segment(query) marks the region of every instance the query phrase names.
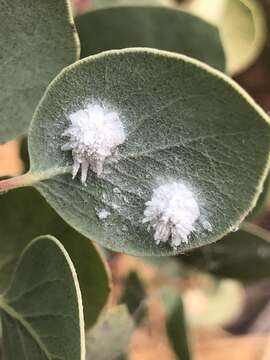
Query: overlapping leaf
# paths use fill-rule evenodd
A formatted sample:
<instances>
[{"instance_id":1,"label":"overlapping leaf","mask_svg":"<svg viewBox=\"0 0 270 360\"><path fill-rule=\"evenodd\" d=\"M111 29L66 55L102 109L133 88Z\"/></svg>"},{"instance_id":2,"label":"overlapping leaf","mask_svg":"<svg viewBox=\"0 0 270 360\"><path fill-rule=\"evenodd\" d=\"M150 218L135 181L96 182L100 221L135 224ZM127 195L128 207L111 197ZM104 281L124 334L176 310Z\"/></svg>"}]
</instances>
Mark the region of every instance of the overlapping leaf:
<instances>
[{"instance_id":1,"label":"overlapping leaf","mask_svg":"<svg viewBox=\"0 0 270 360\"><path fill-rule=\"evenodd\" d=\"M107 301L110 290L110 276L105 263L97 248L93 244L92 242L75 231L62 220L40 195L35 189L29 188L15 190L0 196L0 216L1 220L0 233L0 290L4 291L9 284L16 264L21 253L30 240L42 234L50 234L55 236L60 239L68 252L76 268L81 289L84 307L85 325L88 327L94 324L100 312Z\"/></svg>"},{"instance_id":2,"label":"overlapping leaf","mask_svg":"<svg viewBox=\"0 0 270 360\"><path fill-rule=\"evenodd\" d=\"M81 16L76 19L76 24L80 38L82 49L82 58L105 50L118 49L130 47L147 47L176 52L184 54L205 62L223 71L225 68L225 60L223 48L217 27L197 17L173 8L146 6L126 6L121 7L115 7L92 11Z\"/></svg>"},{"instance_id":3,"label":"overlapping leaf","mask_svg":"<svg viewBox=\"0 0 270 360\"><path fill-rule=\"evenodd\" d=\"M26 249L21 257L10 287L5 294L0 297L0 309L3 328L3 346L4 360L27 359L43 360L48 359L85 360L85 340L82 301L77 276L72 262L64 248L54 237L41 237L32 242Z\"/></svg>"}]
</instances>

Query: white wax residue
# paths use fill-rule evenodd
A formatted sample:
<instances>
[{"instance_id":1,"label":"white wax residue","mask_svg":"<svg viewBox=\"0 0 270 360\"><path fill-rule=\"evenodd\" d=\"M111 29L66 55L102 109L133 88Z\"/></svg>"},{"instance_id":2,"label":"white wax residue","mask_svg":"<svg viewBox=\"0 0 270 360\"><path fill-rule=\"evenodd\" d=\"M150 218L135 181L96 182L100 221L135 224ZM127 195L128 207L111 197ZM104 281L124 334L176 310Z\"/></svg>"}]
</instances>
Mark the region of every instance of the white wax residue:
<instances>
[{"instance_id":1,"label":"white wax residue","mask_svg":"<svg viewBox=\"0 0 270 360\"><path fill-rule=\"evenodd\" d=\"M72 151L73 161L73 178L76 176L81 166L81 181L84 185L86 183L89 166L99 177L101 175L105 159L111 156L116 147L124 142L126 137L123 125L117 113L115 112L107 111L102 107L98 105L88 105L85 109L77 111L69 116L71 123L69 127L64 131L63 136L70 138L67 143L62 146L62 151Z\"/></svg>"},{"instance_id":2,"label":"white wax residue","mask_svg":"<svg viewBox=\"0 0 270 360\"><path fill-rule=\"evenodd\" d=\"M146 207L144 213L143 223L149 223L149 229L154 228L154 239L157 243L170 241L171 247L176 247L183 243L188 243L188 237L194 230L194 224L200 216L200 211L199 206L193 194L183 183L174 181L162 185L153 190L152 199L146 203Z\"/></svg>"},{"instance_id":3,"label":"white wax residue","mask_svg":"<svg viewBox=\"0 0 270 360\"><path fill-rule=\"evenodd\" d=\"M98 214L97 214L100 220L104 220L111 214L105 209L103 209L99 211Z\"/></svg>"}]
</instances>

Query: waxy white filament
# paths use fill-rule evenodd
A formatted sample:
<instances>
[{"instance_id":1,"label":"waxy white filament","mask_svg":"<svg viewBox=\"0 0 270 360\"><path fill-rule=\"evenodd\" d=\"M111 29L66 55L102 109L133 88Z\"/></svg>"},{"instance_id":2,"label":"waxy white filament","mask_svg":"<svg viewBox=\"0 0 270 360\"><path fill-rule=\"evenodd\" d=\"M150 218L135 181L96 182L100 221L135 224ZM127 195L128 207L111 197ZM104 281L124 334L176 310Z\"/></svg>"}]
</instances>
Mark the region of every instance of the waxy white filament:
<instances>
[{"instance_id":1,"label":"waxy white filament","mask_svg":"<svg viewBox=\"0 0 270 360\"><path fill-rule=\"evenodd\" d=\"M154 189L151 200L146 203L146 208L144 212L144 216L143 223L149 223L149 229L154 228L154 239L157 243L170 241L171 247L176 247L183 243L188 243L188 237L194 229L194 224L200 215L200 212L198 204L192 192L182 183L174 181L164 184Z\"/></svg>"},{"instance_id":2,"label":"waxy white filament","mask_svg":"<svg viewBox=\"0 0 270 360\"><path fill-rule=\"evenodd\" d=\"M72 151L73 161L73 169L72 173L74 179L81 166L81 181L84 185L86 183L89 166L99 177L101 175L105 159L111 156L116 147L124 142L126 138L123 125L117 113L113 112L107 111L102 107L98 105L88 105L85 109L77 111L69 116L71 123L62 135L70 138L68 142L62 146L62 151Z\"/></svg>"}]
</instances>

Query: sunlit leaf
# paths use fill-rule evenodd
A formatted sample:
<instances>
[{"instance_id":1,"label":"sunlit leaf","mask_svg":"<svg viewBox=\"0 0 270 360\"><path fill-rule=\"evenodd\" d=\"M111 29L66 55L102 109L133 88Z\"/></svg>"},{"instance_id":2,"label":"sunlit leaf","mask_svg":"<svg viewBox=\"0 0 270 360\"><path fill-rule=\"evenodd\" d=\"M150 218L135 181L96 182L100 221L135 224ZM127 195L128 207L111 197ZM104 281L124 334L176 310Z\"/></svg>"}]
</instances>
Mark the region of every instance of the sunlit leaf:
<instances>
[{"instance_id":1,"label":"sunlit leaf","mask_svg":"<svg viewBox=\"0 0 270 360\"><path fill-rule=\"evenodd\" d=\"M186 10L203 18L218 26L220 30L225 50L227 61L227 71L231 74L235 74L245 70L257 59L262 50L265 45L267 36L267 31L266 20L264 15L264 11L259 0L192 0L183 5Z\"/></svg>"}]
</instances>

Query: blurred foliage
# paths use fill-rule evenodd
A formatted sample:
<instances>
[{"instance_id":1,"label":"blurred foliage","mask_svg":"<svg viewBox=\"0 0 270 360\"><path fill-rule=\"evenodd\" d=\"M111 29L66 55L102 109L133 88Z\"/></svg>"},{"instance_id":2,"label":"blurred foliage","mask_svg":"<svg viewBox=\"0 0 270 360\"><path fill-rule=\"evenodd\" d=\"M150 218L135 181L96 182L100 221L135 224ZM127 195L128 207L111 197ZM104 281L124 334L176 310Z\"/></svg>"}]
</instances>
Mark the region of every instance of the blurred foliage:
<instances>
[{"instance_id":1,"label":"blurred foliage","mask_svg":"<svg viewBox=\"0 0 270 360\"><path fill-rule=\"evenodd\" d=\"M126 304L130 314L133 316L136 323L138 326L142 322L146 314L146 309L143 303L146 296L146 293L143 285L137 273L135 272L130 272L127 277L125 281L124 288L124 292L119 302Z\"/></svg>"},{"instance_id":2,"label":"blurred foliage","mask_svg":"<svg viewBox=\"0 0 270 360\"><path fill-rule=\"evenodd\" d=\"M241 281L248 282L270 277L270 234L256 225L246 223L242 225L240 230L230 233L221 240L208 246L205 246L194 251L177 257L179 261L203 271L207 271L217 276L236 279Z\"/></svg>"},{"instance_id":3,"label":"blurred foliage","mask_svg":"<svg viewBox=\"0 0 270 360\"><path fill-rule=\"evenodd\" d=\"M227 72L232 75L242 72L252 65L256 60L262 51L266 43L267 33L266 19L264 13L260 0L191 0L183 3L182 8L207 20L219 27L225 50L227 61Z\"/></svg>"},{"instance_id":4,"label":"blurred foliage","mask_svg":"<svg viewBox=\"0 0 270 360\"><path fill-rule=\"evenodd\" d=\"M161 298L164 305L165 310L166 314L166 321L165 319L167 333L170 341L175 352L179 360L192 360L186 324L183 303L179 292L172 288L163 288L162 291Z\"/></svg>"}]
</instances>

